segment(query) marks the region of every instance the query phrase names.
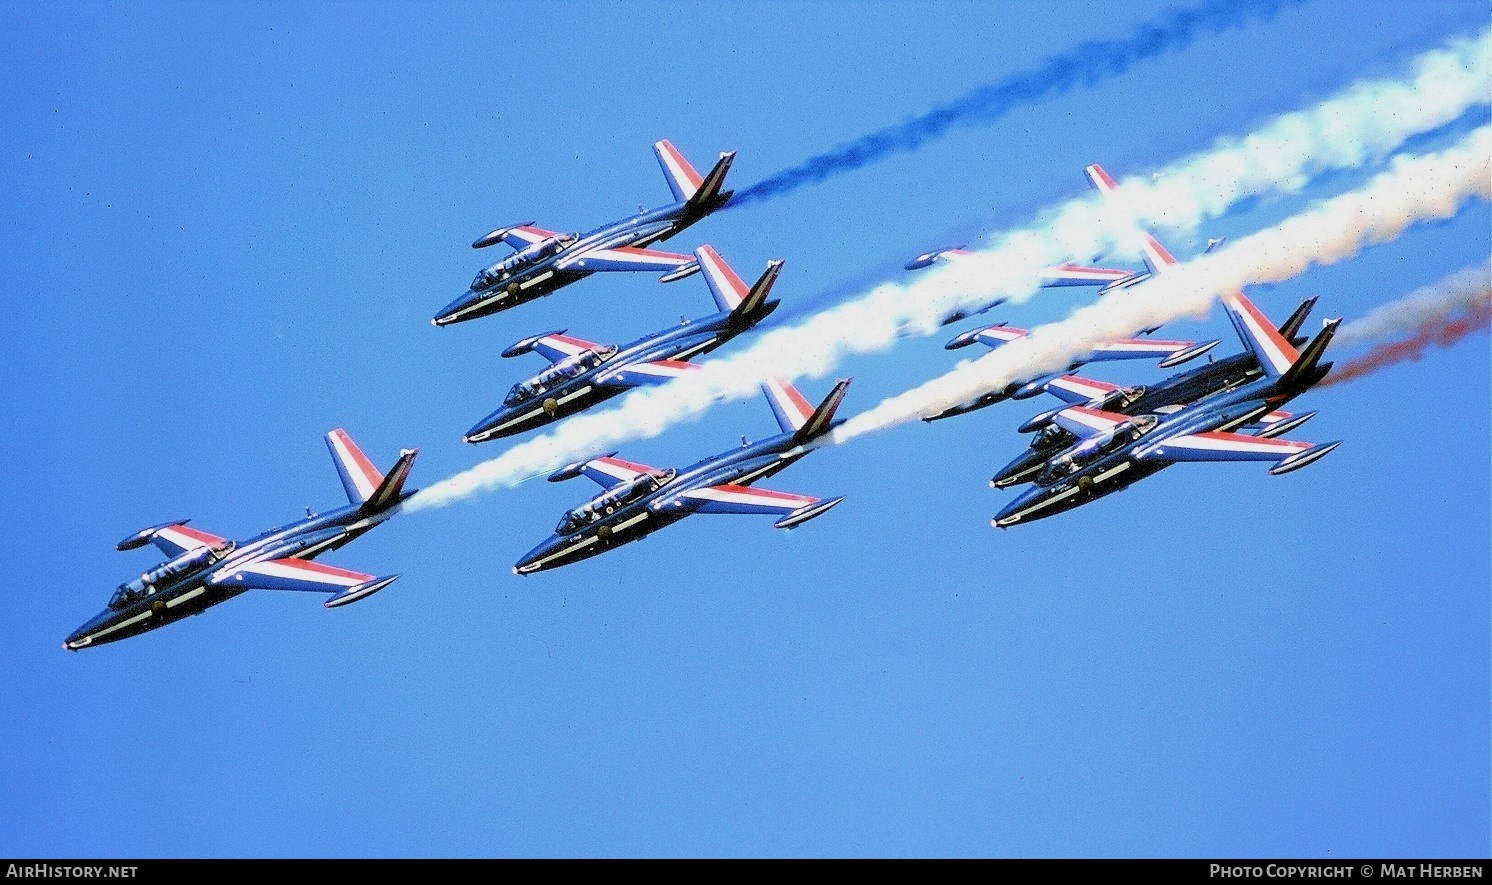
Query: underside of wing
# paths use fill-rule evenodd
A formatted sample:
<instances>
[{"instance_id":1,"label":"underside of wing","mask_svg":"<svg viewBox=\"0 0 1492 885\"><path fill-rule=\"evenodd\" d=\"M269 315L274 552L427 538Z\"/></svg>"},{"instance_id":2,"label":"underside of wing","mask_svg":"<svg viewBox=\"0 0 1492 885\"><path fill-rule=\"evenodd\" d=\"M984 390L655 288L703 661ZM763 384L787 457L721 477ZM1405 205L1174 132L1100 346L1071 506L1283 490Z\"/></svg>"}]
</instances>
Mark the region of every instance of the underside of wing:
<instances>
[{"instance_id":1,"label":"underside of wing","mask_svg":"<svg viewBox=\"0 0 1492 885\"><path fill-rule=\"evenodd\" d=\"M1162 441L1143 455L1148 460L1156 460L1168 462L1196 461L1279 461L1313 448L1311 443L1265 438L1230 432L1204 432L1181 435Z\"/></svg>"},{"instance_id":2,"label":"underside of wing","mask_svg":"<svg viewBox=\"0 0 1492 885\"><path fill-rule=\"evenodd\" d=\"M1134 275L1132 271L1121 269L1090 267L1071 264L1064 264L1043 269L1040 273L1040 286L1049 288L1057 287L1103 285L1121 280Z\"/></svg>"},{"instance_id":3,"label":"underside of wing","mask_svg":"<svg viewBox=\"0 0 1492 885\"><path fill-rule=\"evenodd\" d=\"M591 272L669 270L694 262L693 256L650 249L624 246L589 250L560 260L556 265L558 269Z\"/></svg>"},{"instance_id":4,"label":"underside of wing","mask_svg":"<svg viewBox=\"0 0 1492 885\"><path fill-rule=\"evenodd\" d=\"M285 558L255 562L237 569L218 580L220 584L236 588L312 592L333 594L324 604L328 608L339 607L371 595L394 581L399 575L380 577L305 560Z\"/></svg>"},{"instance_id":5,"label":"underside of wing","mask_svg":"<svg viewBox=\"0 0 1492 885\"><path fill-rule=\"evenodd\" d=\"M787 493L741 485L727 483L691 489L680 493L679 498L688 503L692 512L703 513L756 514L772 514L785 515L806 506L818 503L820 499L812 496Z\"/></svg>"},{"instance_id":6,"label":"underside of wing","mask_svg":"<svg viewBox=\"0 0 1492 885\"><path fill-rule=\"evenodd\" d=\"M600 382L608 385L631 388L641 386L662 384L700 369L699 365L685 361L665 359L634 364L620 368L606 375Z\"/></svg>"},{"instance_id":7,"label":"underside of wing","mask_svg":"<svg viewBox=\"0 0 1492 885\"><path fill-rule=\"evenodd\" d=\"M249 589L325 592L337 593L372 580L376 576L305 560L285 558L259 561L241 567L219 580L221 584Z\"/></svg>"},{"instance_id":8,"label":"underside of wing","mask_svg":"<svg viewBox=\"0 0 1492 885\"><path fill-rule=\"evenodd\" d=\"M1129 338L1106 342L1095 347L1088 359L1093 362L1132 359L1158 358L1170 356L1194 346L1197 342L1189 341L1177 341L1142 338Z\"/></svg>"}]
</instances>

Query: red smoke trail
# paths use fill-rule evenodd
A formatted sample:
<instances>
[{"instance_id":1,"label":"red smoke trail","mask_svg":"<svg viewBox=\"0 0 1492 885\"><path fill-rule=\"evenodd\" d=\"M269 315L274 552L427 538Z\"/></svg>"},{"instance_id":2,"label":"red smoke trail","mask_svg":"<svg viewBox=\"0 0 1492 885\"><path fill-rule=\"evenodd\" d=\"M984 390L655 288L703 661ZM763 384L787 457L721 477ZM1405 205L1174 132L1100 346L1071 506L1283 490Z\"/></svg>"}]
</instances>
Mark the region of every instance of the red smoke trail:
<instances>
[{"instance_id":1,"label":"red smoke trail","mask_svg":"<svg viewBox=\"0 0 1492 885\"><path fill-rule=\"evenodd\" d=\"M1488 328L1492 323L1492 301L1484 298L1473 304L1459 318L1442 317L1426 321L1410 339L1380 345L1361 356L1332 371L1319 385L1324 387L1342 383L1370 374L1386 366L1409 360L1419 361L1425 348L1431 345L1449 347L1468 335Z\"/></svg>"}]
</instances>

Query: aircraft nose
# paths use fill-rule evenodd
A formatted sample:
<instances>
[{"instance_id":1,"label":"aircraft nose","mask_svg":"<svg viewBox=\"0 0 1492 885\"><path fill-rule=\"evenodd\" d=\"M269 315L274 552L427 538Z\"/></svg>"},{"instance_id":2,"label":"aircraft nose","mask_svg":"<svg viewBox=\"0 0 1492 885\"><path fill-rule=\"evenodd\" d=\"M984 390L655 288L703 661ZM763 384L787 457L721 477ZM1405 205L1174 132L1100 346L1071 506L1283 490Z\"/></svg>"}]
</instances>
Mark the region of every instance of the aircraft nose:
<instances>
[{"instance_id":1,"label":"aircraft nose","mask_svg":"<svg viewBox=\"0 0 1492 885\"><path fill-rule=\"evenodd\" d=\"M475 293L468 291L441 309L431 320L433 326L439 327L457 322L459 314L474 303L479 298Z\"/></svg>"},{"instance_id":2,"label":"aircraft nose","mask_svg":"<svg viewBox=\"0 0 1492 885\"><path fill-rule=\"evenodd\" d=\"M517 575L526 575L557 564L551 556L560 546L562 542L559 538L552 537L531 550L515 563L512 571Z\"/></svg>"},{"instance_id":3,"label":"aircraft nose","mask_svg":"<svg viewBox=\"0 0 1492 885\"><path fill-rule=\"evenodd\" d=\"M466 432L463 438L466 443L474 444L486 441L495 436L495 429L503 423L507 415L506 410L500 410L483 419Z\"/></svg>"}]
</instances>

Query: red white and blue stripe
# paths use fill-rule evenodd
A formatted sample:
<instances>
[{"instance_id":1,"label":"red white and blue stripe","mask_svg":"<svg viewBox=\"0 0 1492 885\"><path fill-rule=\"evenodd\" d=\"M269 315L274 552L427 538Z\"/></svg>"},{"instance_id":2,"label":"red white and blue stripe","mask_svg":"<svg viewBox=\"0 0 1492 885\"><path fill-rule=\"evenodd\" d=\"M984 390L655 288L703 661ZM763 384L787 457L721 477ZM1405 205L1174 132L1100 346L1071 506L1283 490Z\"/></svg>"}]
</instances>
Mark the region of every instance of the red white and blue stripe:
<instances>
[{"instance_id":1,"label":"red white and blue stripe","mask_svg":"<svg viewBox=\"0 0 1492 885\"><path fill-rule=\"evenodd\" d=\"M742 303L749 293L749 288L711 245L704 245L695 250L695 256L704 273L707 284L719 308L723 311L732 311Z\"/></svg>"},{"instance_id":2,"label":"red white and blue stripe","mask_svg":"<svg viewBox=\"0 0 1492 885\"><path fill-rule=\"evenodd\" d=\"M681 153L665 138L655 143L654 150L669 184L670 190L677 201L687 201L697 192L703 181L702 177Z\"/></svg>"},{"instance_id":3,"label":"red white and blue stripe","mask_svg":"<svg viewBox=\"0 0 1492 885\"><path fill-rule=\"evenodd\" d=\"M360 505L370 498L383 480L383 475L355 444L343 429L339 428L327 434L326 440L350 503Z\"/></svg>"},{"instance_id":4,"label":"red white and blue stripe","mask_svg":"<svg viewBox=\"0 0 1492 885\"><path fill-rule=\"evenodd\" d=\"M227 539L184 525L173 525L157 530L151 537L151 542L164 553L173 558L188 551L206 547L212 547L226 543Z\"/></svg>"},{"instance_id":5,"label":"red white and blue stripe","mask_svg":"<svg viewBox=\"0 0 1492 885\"><path fill-rule=\"evenodd\" d=\"M820 499L815 497L754 488L747 486L727 483L687 490L678 496L691 502L693 511L698 513L735 514L789 514L803 507L817 503Z\"/></svg>"},{"instance_id":6,"label":"red white and blue stripe","mask_svg":"<svg viewBox=\"0 0 1492 885\"><path fill-rule=\"evenodd\" d=\"M1225 295L1222 299L1230 319L1243 342L1258 359L1266 374L1271 377L1282 376L1299 357L1299 353L1294 346L1281 335L1273 323L1239 290Z\"/></svg>"},{"instance_id":7,"label":"red white and blue stripe","mask_svg":"<svg viewBox=\"0 0 1492 885\"><path fill-rule=\"evenodd\" d=\"M582 473L604 487L609 489L648 473L657 473L655 469L646 465L628 461L612 456L606 456L586 462L581 469Z\"/></svg>"},{"instance_id":8,"label":"red white and blue stripe","mask_svg":"<svg viewBox=\"0 0 1492 885\"><path fill-rule=\"evenodd\" d=\"M1120 389L1118 385L1074 375L1064 375L1047 382L1044 386L1047 392L1069 403L1080 404L1101 398L1112 392Z\"/></svg>"},{"instance_id":9,"label":"red white and blue stripe","mask_svg":"<svg viewBox=\"0 0 1492 885\"><path fill-rule=\"evenodd\" d=\"M814 408L793 385L784 379L776 378L765 381L761 385L781 429L785 432L795 432L803 428L814 412Z\"/></svg>"}]
</instances>

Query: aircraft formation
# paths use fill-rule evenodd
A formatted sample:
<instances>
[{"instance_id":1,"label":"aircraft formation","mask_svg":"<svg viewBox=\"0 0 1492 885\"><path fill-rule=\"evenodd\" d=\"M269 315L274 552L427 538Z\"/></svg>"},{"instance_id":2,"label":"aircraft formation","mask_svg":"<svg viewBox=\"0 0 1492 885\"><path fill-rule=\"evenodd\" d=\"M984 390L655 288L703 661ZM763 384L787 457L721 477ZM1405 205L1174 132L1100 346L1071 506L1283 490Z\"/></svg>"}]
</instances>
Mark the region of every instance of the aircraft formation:
<instances>
[{"instance_id":1,"label":"aircraft formation","mask_svg":"<svg viewBox=\"0 0 1492 885\"><path fill-rule=\"evenodd\" d=\"M1087 363L1157 358L1159 368L1173 368L1210 353L1220 342L1153 339L1154 327L1097 346L1058 372L1035 373L923 418L931 422L1046 393L1064 402L1020 424L1019 432L1033 434L1028 448L995 474L989 485L999 490L1028 485L990 521L999 529L1039 520L1095 500L1180 461L1273 461L1270 474L1290 473L1327 455L1339 442L1317 445L1280 439L1316 413L1291 414L1280 409L1323 379L1332 364L1321 360L1340 320L1330 320L1309 340L1300 331L1316 299L1308 300L1277 328L1240 290L1220 298L1244 349L1150 385L1124 387L1071 373ZM705 318L679 323L625 344L598 343L558 330L527 336L502 352L503 358L535 353L550 361L545 370L514 384L501 404L463 434L466 443L481 444L554 424L637 387L663 384L701 369L693 361L754 330L780 303L769 297L784 263L774 259L749 286L710 244L686 254L650 249L725 206L733 194L722 187L735 153L723 153L703 176L667 139L653 145L675 202L577 234L549 231L531 222L494 229L471 244L477 250L504 242L514 253L482 269L465 292L431 318L438 327L495 315L605 271L659 272L665 284L701 273L719 311ZM404 489L418 450L404 450L388 472L380 472L341 428L325 437L348 498L347 506L298 520L238 542L193 528L184 519L141 529L117 544L121 552L154 544L169 560L120 585L100 612L67 637L63 648L75 650L125 639L175 622L254 588L328 593L324 606L338 607L366 598L396 580L314 562L391 518L417 492ZM835 417L851 382L842 378L815 407L784 377L760 384L781 432L753 443L746 440L684 468L654 468L607 452L574 462L548 475L552 483L584 475L602 486L600 494L563 513L553 532L515 562L513 573L525 576L600 555L695 514L761 514L775 516L775 527L789 530L824 514L843 501L755 487L814 451L844 419ZM1118 297L1177 266L1177 260L1148 233L1142 243L1145 272L1064 263L1042 273L1041 286L1098 286L1101 297ZM960 333L944 346L951 350L979 343L995 350L1030 333L1002 322ZM910 272L969 255L962 247L926 252L905 265ZM1086 170L1089 181L1107 198L1115 197L1115 181L1096 164ZM943 315L944 326L988 311L1005 302L999 299Z\"/></svg>"}]
</instances>

